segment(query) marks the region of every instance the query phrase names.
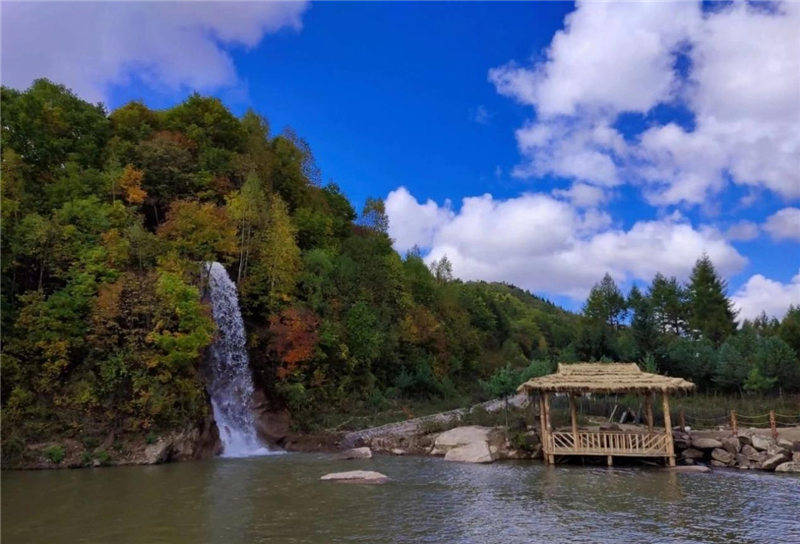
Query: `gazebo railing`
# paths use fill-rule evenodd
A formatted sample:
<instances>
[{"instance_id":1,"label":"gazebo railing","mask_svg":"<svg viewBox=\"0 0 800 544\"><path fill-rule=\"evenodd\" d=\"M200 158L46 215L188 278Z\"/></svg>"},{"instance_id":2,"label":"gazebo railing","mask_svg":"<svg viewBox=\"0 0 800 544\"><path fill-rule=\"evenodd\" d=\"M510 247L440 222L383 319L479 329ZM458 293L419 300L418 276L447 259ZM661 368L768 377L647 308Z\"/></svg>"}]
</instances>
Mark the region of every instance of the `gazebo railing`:
<instances>
[{"instance_id":1,"label":"gazebo railing","mask_svg":"<svg viewBox=\"0 0 800 544\"><path fill-rule=\"evenodd\" d=\"M665 432L631 433L600 431L578 431L577 435L572 432L553 432L549 433L546 453L558 455L602 455L655 457L670 456L670 451L668 437Z\"/></svg>"}]
</instances>

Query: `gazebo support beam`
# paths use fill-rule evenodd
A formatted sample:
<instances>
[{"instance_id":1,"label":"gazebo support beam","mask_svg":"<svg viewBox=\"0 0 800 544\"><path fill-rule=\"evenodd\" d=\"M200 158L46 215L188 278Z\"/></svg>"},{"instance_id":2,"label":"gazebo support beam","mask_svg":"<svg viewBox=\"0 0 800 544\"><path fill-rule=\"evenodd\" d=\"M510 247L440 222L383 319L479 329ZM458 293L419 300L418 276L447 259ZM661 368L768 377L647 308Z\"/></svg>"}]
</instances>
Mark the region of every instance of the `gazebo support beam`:
<instances>
[{"instance_id":1,"label":"gazebo support beam","mask_svg":"<svg viewBox=\"0 0 800 544\"><path fill-rule=\"evenodd\" d=\"M550 442L549 438L552 430L551 422L550 397L550 393L544 393L545 422L546 426L546 430L548 441L548 445ZM547 457L550 464L555 464L555 459L553 453L549 451L549 445Z\"/></svg>"},{"instance_id":2,"label":"gazebo support beam","mask_svg":"<svg viewBox=\"0 0 800 544\"><path fill-rule=\"evenodd\" d=\"M673 442L672 429L669 401L669 394L665 390L662 394L664 417L664 422L666 434L668 457L668 463L670 467L674 467L676 463L675 460L674 446Z\"/></svg>"},{"instance_id":3,"label":"gazebo support beam","mask_svg":"<svg viewBox=\"0 0 800 544\"><path fill-rule=\"evenodd\" d=\"M654 428L653 407L653 396L652 392L648 391L645 395L645 405L646 421L649 433L652 433Z\"/></svg>"},{"instance_id":4,"label":"gazebo support beam","mask_svg":"<svg viewBox=\"0 0 800 544\"><path fill-rule=\"evenodd\" d=\"M578 427L576 407L575 397L575 393L569 393L569 403L570 409L572 430L573 436L574 449L577 451L579 448L579 440Z\"/></svg>"},{"instance_id":5,"label":"gazebo support beam","mask_svg":"<svg viewBox=\"0 0 800 544\"><path fill-rule=\"evenodd\" d=\"M540 428L540 438L542 446L543 459L546 465L548 463L547 446L548 442L547 437L547 429L546 418L547 416L545 408L545 393L539 393L539 402Z\"/></svg>"}]
</instances>

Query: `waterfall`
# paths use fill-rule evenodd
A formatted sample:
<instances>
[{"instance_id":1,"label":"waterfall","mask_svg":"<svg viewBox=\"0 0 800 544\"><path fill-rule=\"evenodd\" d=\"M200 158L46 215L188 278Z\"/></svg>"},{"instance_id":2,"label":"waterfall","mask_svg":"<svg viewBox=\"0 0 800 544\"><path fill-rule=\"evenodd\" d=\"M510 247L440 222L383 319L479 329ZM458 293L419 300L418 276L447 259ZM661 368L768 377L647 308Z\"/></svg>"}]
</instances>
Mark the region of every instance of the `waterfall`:
<instances>
[{"instance_id":1,"label":"waterfall","mask_svg":"<svg viewBox=\"0 0 800 544\"><path fill-rule=\"evenodd\" d=\"M246 348L246 336L239 306L237 289L224 267L218 261L205 264L209 282L209 294L213 317L219 332L210 349L208 387L214 416L218 427L225 457L242 457L274 453L260 441L257 435L252 405L254 389Z\"/></svg>"}]
</instances>

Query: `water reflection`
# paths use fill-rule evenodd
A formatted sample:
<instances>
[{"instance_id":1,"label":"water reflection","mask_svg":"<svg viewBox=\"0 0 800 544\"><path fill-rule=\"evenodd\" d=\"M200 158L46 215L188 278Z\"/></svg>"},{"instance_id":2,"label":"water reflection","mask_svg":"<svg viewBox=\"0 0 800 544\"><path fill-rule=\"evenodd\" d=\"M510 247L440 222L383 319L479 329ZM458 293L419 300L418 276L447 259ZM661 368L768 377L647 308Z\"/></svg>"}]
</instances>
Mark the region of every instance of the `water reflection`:
<instances>
[{"instance_id":1,"label":"water reflection","mask_svg":"<svg viewBox=\"0 0 800 544\"><path fill-rule=\"evenodd\" d=\"M497 463L489 466L447 463L440 459L377 457L371 460L337 461L322 455L291 454L278 457L218 460L151 467L126 467L90 470L3 473L2 492L2 543L35 542L260 543L285 542L310 543L349 542L381 543L442 542L589 542L622 543L633 542L702 543L800 542L799 505L800 481L797 477L723 471L706 474L680 474L656 469L561 466L555 468L527 462ZM383 486L345 485L319 481L319 476L332 470L377 469L394 479Z\"/></svg>"}]
</instances>

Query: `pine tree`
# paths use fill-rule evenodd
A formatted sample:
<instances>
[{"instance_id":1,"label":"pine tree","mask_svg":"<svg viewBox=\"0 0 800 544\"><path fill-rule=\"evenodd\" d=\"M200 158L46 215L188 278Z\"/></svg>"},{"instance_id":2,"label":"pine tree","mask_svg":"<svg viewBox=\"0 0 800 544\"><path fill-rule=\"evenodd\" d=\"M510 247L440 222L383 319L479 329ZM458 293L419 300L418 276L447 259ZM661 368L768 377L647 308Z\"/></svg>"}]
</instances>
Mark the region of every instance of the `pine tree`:
<instances>
[{"instance_id":1,"label":"pine tree","mask_svg":"<svg viewBox=\"0 0 800 544\"><path fill-rule=\"evenodd\" d=\"M649 296L656 321L659 329L662 333L679 335L684 333L688 325L688 293L680 284L675 277L667 278L658 272L654 278L649 289Z\"/></svg>"},{"instance_id":2,"label":"pine tree","mask_svg":"<svg viewBox=\"0 0 800 544\"><path fill-rule=\"evenodd\" d=\"M606 273L600 283L595 285L591 290L584 309L584 314L590 319L604 322L613 327L617 327L622 319L624 319L627 306L625 299L610 274Z\"/></svg>"},{"instance_id":3,"label":"pine tree","mask_svg":"<svg viewBox=\"0 0 800 544\"><path fill-rule=\"evenodd\" d=\"M651 299L643 294L635 284L631 290L628 297L628 306L631 310L632 314L630 326L633 337L641 356L652 353L656 350L658 343L658 328L657 323L653 309Z\"/></svg>"},{"instance_id":4,"label":"pine tree","mask_svg":"<svg viewBox=\"0 0 800 544\"><path fill-rule=\"evenodd\" d=\"M688 292L689 296L689 325L694 335L706 337L716 345L720 344L736 330L736 311L732 308L732 303L727 297L727 282L719 276L708 256L704 254L696 263L691 274Z\"/></svg>"}]
</instances>

